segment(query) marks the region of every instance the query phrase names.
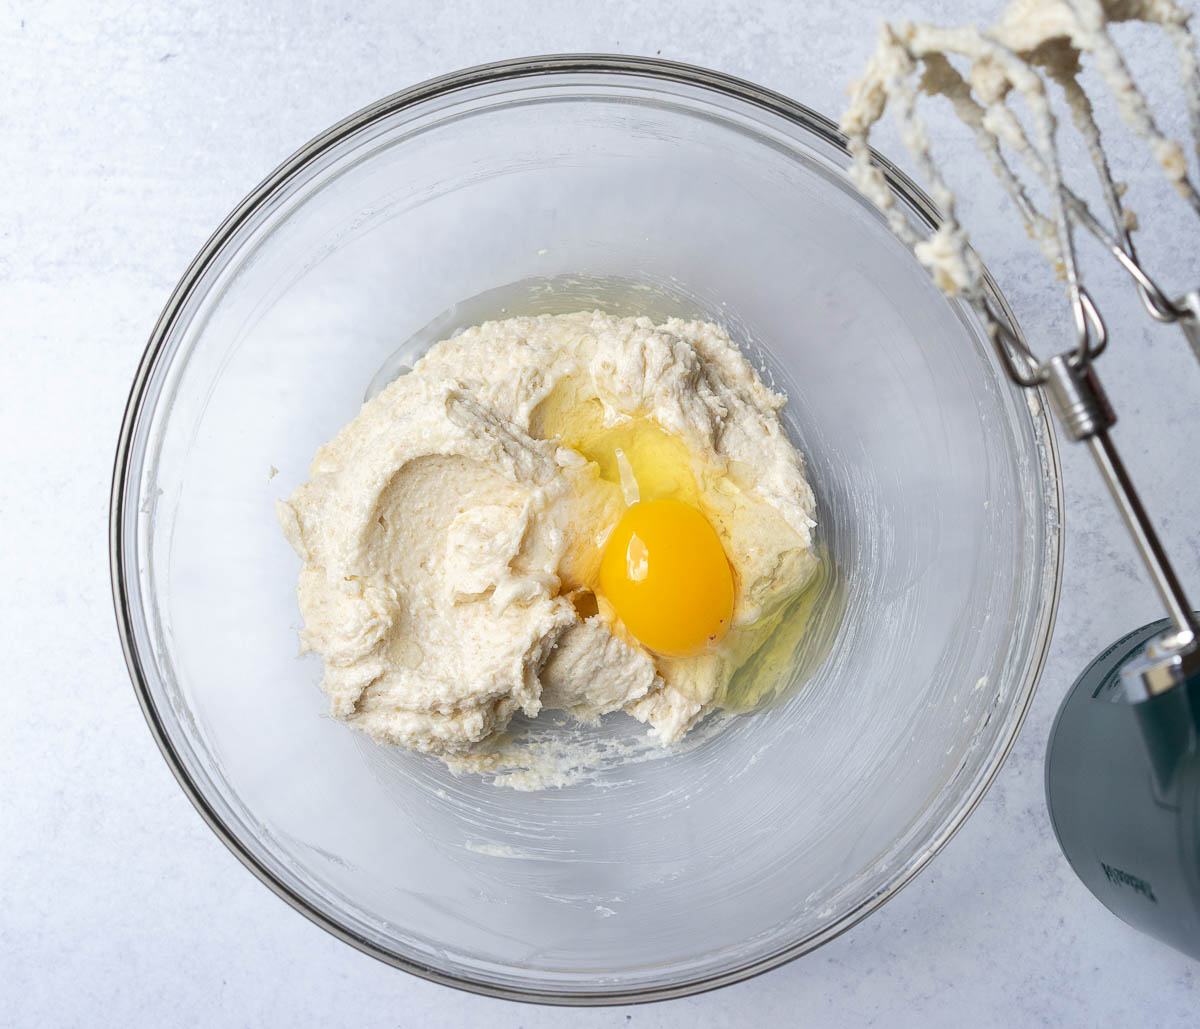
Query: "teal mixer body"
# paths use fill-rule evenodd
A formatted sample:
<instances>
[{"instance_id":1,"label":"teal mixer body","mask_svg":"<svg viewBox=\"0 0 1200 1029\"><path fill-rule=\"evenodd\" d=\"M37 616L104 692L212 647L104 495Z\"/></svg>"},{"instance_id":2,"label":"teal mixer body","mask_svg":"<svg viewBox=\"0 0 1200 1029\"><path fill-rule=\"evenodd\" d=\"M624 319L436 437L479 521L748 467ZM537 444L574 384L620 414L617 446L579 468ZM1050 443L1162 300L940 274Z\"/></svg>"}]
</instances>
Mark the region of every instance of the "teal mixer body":
<instances>
[{"instance_id":1,"label":"teal mixer body","mask_svg":"<svg viewBox=\"0 0 1200 1029\"><path fill-rule=\"evenodd\" d=\"M1171 626L1165 619L1128 633L1100 654L1077 679L1060 708L1049 739L1045 764L1046 797L1052 824L1062 850L1079 878L1106 907L1129 924L1200 960L1200 673L1152 697L1131 695L1123 672L1141 659L1149 642Z\"/></svg>"}]
</instances>

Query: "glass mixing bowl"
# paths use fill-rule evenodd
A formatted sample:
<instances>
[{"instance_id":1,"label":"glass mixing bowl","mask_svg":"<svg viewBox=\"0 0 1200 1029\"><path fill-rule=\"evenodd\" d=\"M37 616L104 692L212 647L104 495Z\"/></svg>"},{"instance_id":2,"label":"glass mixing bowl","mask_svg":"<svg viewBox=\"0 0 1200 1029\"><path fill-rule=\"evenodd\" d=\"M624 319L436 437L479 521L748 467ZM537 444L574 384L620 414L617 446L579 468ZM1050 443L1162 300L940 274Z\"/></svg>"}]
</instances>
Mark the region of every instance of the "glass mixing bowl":
<instances>
[{"instance_id":1,"label":"glass mixing bowl","mask_svg":"<svg viewBox=\"0 0 1200 1029\"><path fill-rule=\"evenodd\" d=\"M831 122L791 101L735 79L662 61L612 57L561 57L508 62L454 74L384 100L327 131L278 169L225 221L188 270L157 324L132 389L116 462L111 522L114 595L129 668L151 728L184 789L217 834L257 876L309 918L366 952L427 978L493 995L561 1003L621 1002L678 995L738 980L809 951L862 918L913 877L963 821L995 775L1023 719L1046 653L1059 587L1061 498L1053 433L1036 399L1008 386L972 313L946 299L846 181L846 157ZM726 325L769 382L788 392L787 426L806 455L820 505L818 534L839 602L827 605L819 661L793 660L784 696L749 714L720 718L693 743L653 760L602 765L587 783L525 793L449 773L433 759L376 746L326 716L317 661L297 658L296 560L275 522L272 502L304 480L315 448L355 414L371 381L406 342L489 312L495 317L533 304L702 314ZM891 179L915 221L930 223L930 202L894 170ZM632 736L643 728L618 714L596 732Z\"/></svg>"}]
</instances>

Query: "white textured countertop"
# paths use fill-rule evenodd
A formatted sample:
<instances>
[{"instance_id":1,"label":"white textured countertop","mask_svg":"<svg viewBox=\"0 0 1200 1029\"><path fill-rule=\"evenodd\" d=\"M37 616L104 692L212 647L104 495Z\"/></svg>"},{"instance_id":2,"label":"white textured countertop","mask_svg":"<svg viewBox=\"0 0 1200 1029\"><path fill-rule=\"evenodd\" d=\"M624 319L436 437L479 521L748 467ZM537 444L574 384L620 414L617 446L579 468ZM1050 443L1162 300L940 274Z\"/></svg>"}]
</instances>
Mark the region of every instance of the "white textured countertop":
<instances>
[{"instance_id":1,"label":"white textured countertop","mask_svg":"<svg viewBox=\"0 0 1200 1029\"><path fill-rule=\"evenodd\" d=\"M4 358L0 464L0 621L6 642L6 685L0 699L0 1025L179 1025L540 1026L851 1025L912 1026L1117 1025L1195 1026L1200 1005L1200 965L1116 921L1073 877L1053 838L1043 800L1042 755L1052 717L1069 683L1101 645L1161 613L1084 453L1063 447L1068 523L1063 597L1051 656L1029 719L998 781L962 831L916 881L864 923L797 963L718 993L646 1007L570 1012L492 1001L437 987L377 963L306 922L247 873L197 816L169 773L142 721L119 650L109 595L106 524L110 462L128 386L155 317L190 259L226 212L283 158L324 127L384 94L468 64L541 52L602 51L656 55L701 64L757 81L835 116L872 43L876 12L853 2L486 0L301 4L275 1L160 4L12 0L0 7L0 169L0 321ZM1115 339L1102 369L1123 417L1117 435L1186 581L1200 592L1199 370L1175 330L1149 326L1115 272L1093 276ZM1045 338L1059 297L1029 251L988 247L987 229L1008 217L987 208L971 213L980 247L1035 342ZM1194 226L1180 206L1148 253L1173 290L1197 285ZM886 6L887 17L990 18L996 4L931 2ZM1143 152L1125 137L1113 145L1136 194L1153 173ZM1154 95L1174 97L1161 75Z\"/></svg>"}]
</instances>

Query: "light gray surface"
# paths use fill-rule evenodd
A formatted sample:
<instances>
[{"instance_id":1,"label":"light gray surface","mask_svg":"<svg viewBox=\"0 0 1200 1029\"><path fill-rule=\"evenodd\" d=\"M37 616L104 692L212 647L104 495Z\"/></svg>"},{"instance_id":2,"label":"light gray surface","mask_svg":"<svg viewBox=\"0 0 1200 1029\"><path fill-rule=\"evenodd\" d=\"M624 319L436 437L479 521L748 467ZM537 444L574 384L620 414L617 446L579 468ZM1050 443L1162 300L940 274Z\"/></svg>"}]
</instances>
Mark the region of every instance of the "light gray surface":
<instances>
[{"instance_id":1,"label":"light gray surface","mask_svg":"<svg viewBox=\"0 0 1200 1029\"><path fill-rule=\"evenodd\" d=\"M569 2L369 3L346 5L267 3L182 4L152 12L132 3L7 3L1 11L0 322L6 367L0 411L1 621L8 647L0 696L0 1024L464 1026L923 1025L1195 1025L1199 966L1114 920L1076 881L1054 843L1042 797L1042 750L1065 687L1097 648L1160 612L1083 452L1064 451L1069 526L1063 598L1052 655L1027 724L999 780L965 828L917 881L866 922L816 953L774 973L711 995L648 1007L573 1013L495 1002L436 987L378 964L324 934L269 893L216 840L177 788L143 724L121 659L110 609L105 528L111 455L129 382L157 312L193 254L233 204L282 158L331 122L386 93L465 64L538 52L589 50L657 54L743 75L833 114L870 48L875 14L854 4ZM1091 276L1115 337L1102 369L1124 419L1117 434L1186 582L1200 586L1197 510L1200 371L1173 330L1148 327L1115 272ZM1035 343L1051 337L1056 288L994 207L970 205L979 244ZM1166 194L1136 207L1162 239L1146 250L1173 289L1197 284L1192 224L1179 206L1174 217L1154 217ZM1113 147L1136 194L1152 173L1143 153L1124 136ZM994 4L926 3L932 18L989 16ZM1174 484L1168 443L1186 455ZM916 15L923 7L907 3L884 13Z\"/></svg>"}]
</instances>

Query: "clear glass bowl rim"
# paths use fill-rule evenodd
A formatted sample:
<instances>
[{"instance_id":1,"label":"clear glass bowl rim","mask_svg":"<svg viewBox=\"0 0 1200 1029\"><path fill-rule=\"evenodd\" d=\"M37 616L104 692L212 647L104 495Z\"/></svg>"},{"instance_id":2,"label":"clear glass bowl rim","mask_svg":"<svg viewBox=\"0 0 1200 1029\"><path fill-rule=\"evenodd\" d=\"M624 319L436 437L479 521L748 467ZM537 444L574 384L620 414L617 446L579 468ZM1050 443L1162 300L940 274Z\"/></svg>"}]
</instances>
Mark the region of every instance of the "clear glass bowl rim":
<instances>
[{"instance_id":1,"label":"clear glass bowl rim","mask_svg":"<svg viewBox=\"0 0 1200 1029\"><path fill-rule=\"evenodd\" d=\"M178 318L211 263L247 220L286 186L293 176L352 134L382 118L468 88L548 76L593 73L619 78L627 76L698 88L766 110L846 153L845 138L831 119L787 97L736 77L693 65L649 57L597 54L556 54L504 60L470 67L422 82L384 98L348 116L297 150L243 199L206 242L175 287L153 329L131 386L118 441L111 486L109 528L110 573L118 630L131 681L151 733L180 787L210 828L247 869L291 907L334 936L378 960L428 980L489 997L536 1003L573 1006L619 1005L678 998L736 983L785 964L850 929L907 885L957 832L991 785L1019 734L1047 658L1061 591L1063 554L1061 530L1050 535L1048 547L1053 574L1049 596L1040 597L1040 618L1034 638L1036 652L1013 700L1017 711L1010 734L951 819L890 885L836 922L765 957L716 974L667 985L614 991L556 993L515 988L456 975L393 953L358 935L306 901L270 872L223 823L173 748L147 683L149 671L137 651L127 579L129 571L124 550L127 521L124 499L128 494L132 445L145 409L146 390L161 351ZM933 201L886 157L872 151L890 186L931 229L941 220ZM1059 526L1063 524L1064 506L1059 453L1054 425L1041 402L1030 410L1045 443L1044 476L1049 479ZM1024 341L1016 320L994 281L984 272L990 298L1018 338Z\"/></svg>"}]
</instances>

